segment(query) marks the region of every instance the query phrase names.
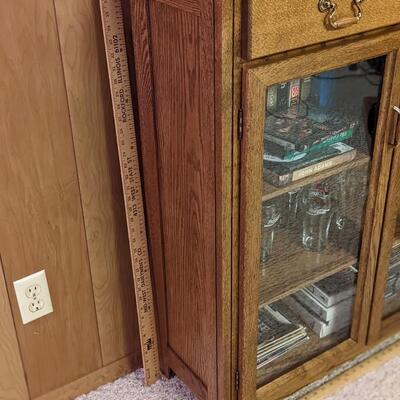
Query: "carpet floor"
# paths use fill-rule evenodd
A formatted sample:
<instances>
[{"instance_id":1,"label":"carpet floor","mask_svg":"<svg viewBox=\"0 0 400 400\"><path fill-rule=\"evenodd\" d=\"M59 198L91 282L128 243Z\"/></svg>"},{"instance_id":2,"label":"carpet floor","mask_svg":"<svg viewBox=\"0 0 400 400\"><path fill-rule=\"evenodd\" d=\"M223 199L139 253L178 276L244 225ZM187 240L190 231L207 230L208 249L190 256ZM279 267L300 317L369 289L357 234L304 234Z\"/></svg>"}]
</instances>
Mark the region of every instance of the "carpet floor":
<instances>
[{"instance_id":1,"label":"carpet floor","mask_svg":"<svg viewBox=\"0 0 400 400\"><path fill-rule=\"evenodd\" d=\"M352 400L360 399L367 400L396 400L400 399L400 356L385 363L375 370L369 372L358 379L344 386L331 395L325 398L327 400L341 400L345 399Z\"/></svg>"},{"instance_id":2,"label":"carpet floor","mask_svg":"<svg viewBox=\"0 0 400 400\"><path fill-rule=\"evenodd\" d=\"M377 363L371 371L359 375L361 376L352 375L351 368L347 368L347 373L350 377L345 378L348 382L336 386L336 390L320 395L315 395L313 390L309 390L308 393L301 393L291 396L288 400L296 399L319 400L400 400L400 342L391 354L385 362ZM130 374L85 395L80 396L75 400L196 400L185 385L177 377L170 380L163 379L150 387L144 387L144 381L143 370L138 370ZM345 368L340 366L336 379L341 380L340 376L345 374ZM369 359L364 357L363 361L361 356L359 363ZM320 387L324 388L322 379ZM378 348L375 355L380 353ZM340 374L341 367L344 372ZM310 385L312 387L318 383Z\"/></svg>"}]
</instances>

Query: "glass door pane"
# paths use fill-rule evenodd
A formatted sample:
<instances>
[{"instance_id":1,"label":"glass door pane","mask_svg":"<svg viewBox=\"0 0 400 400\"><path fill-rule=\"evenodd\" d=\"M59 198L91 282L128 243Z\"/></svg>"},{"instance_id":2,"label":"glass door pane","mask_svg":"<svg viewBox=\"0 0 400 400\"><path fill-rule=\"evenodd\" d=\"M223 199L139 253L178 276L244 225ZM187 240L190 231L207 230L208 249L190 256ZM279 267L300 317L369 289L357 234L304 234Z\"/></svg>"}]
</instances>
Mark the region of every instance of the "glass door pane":
<instances>
[{"instance_id":1,"label":"glass door pane","mask_svg":"<svg viewBox=\"0 0 400 400\"><path fill-rule=\"evenodd\" d=\"M369 178L385 63L385 56L315 75L302 77L268 87L265 94L266 98L263 167L262 221L261 232L257 369L258 385L262 385L349 337L357 276L365 207L368 195Z\"/></svg>"}]
</instances>

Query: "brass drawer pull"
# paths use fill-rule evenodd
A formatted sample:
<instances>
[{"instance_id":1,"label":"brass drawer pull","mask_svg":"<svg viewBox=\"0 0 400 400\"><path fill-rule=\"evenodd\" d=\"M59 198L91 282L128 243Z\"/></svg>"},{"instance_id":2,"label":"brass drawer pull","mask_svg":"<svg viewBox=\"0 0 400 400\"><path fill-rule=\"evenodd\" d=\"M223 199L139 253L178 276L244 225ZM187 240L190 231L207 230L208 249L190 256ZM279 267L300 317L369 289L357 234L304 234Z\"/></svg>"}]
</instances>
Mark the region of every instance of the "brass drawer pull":
<instances>
[{"instance_id":1,"label":"brass drawer pull","mask_svg":"<svg viewBox=\"0 0 400 400\"><path fill-rule=\"evenodd\" d=\"M340 19L336 19L337 4L331 0L319 0L319 9L321 12L328 13L326 20L326 22L329 28L337 29L341 29L358 23L361 19L363 15L361 4L364 0L352 0L352 6L354 10L354 16L350 17L345 17Z\"/></svg>"}]
</instances>

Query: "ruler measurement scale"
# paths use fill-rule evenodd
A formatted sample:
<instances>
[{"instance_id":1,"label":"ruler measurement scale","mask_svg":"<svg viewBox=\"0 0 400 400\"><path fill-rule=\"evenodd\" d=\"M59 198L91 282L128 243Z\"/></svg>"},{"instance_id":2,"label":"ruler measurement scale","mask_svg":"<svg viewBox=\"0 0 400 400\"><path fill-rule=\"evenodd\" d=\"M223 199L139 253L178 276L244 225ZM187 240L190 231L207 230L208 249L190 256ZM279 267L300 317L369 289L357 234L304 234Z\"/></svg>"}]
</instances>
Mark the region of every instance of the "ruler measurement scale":
<instances>
[{"instance_id":1,"label":"ruler measurement scale","mask_svg":"<svg viewBox=\"0 0 400 400\"><path fill-rule=\"evenodd\" d=\"M100 0L100 5L107 62L113 109L117 143L118 147L129 239L134 281L143 364L146 384L151 384L158 380L160 376L157 335L155 320L154 303L151 283L150 266L148 252L140 171L136 138L127 52L125 40L122 5L121 0Z\"/></svg>"}]
</instances>

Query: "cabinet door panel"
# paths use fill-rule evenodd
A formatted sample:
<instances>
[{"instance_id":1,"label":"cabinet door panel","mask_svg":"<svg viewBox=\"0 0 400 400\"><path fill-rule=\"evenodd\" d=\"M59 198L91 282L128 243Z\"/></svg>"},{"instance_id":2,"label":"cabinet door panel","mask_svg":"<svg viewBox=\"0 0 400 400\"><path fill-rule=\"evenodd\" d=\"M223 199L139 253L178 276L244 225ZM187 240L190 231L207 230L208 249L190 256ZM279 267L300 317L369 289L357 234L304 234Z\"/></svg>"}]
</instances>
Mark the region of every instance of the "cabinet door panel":
<instances>
[{"instance_id":1,"label":"cabinet door panel","mask_svg":"<svg viewBox=\"0 0 400 400\"><path fill-rule=\"evenodd\" d=\"M400 315L400 202L400 152L398 146L400 138L400 111L398 107L400 103L400 83L397 79L393 85L391 104L391 116L392 134L390 140L391 145L388 147L387 152L391 160L391 165L389 177L389 186L386 199L385 217L382 228L382 235L380 243L379 259L377 268L373 303L372 307L369 337L370 343L396 332L400 329L399 319ZM399 76L400 72L400 57L397 57L395 76Z\"/></svg>"},{"instance_id":2,"label":"cabinet door panel","mask_svg":"<svg viewBox=\"0 0 400 400\"><path fill-rule=\"evenodd\" d=\"M394 57L393 48L384 38L373 46L366 41L247 69L244 78L244 110L245 132L242 151L241 277L240 298L241 311L240 352L241 368L247 371L243 397L285 375L297 376L299 387L304 376L294 370L317 356L328 357L326 351L344 342L361 343L365 335L369 293L365 284L375 266L377 254L370 246L373 235L378 235L374 227L383 214L383 206L377 200L379 183L383 175L382 153L387 134L387 110L392 88Z\"/></svg>"}]
</instances>

